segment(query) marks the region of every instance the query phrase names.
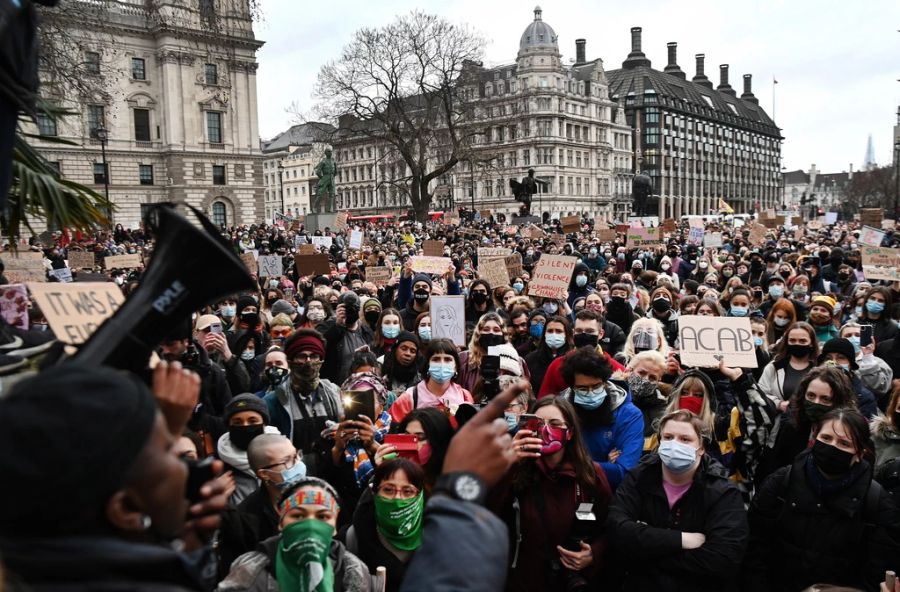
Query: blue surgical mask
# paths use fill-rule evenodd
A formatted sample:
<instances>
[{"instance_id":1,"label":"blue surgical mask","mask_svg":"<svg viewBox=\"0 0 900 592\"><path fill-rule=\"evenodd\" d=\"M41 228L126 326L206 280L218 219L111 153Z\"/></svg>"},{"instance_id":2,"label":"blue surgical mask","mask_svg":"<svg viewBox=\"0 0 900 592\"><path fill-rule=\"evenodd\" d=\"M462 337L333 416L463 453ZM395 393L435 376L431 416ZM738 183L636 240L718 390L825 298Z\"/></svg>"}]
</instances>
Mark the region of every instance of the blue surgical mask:
<instances>
[{"instance_id":1,"label":"blue surgical mask","mask_svg":"<svg viewBox=\"0 0 900 592\"><path fill-rule=\"evenodd\" d=\"M543 305L543 309L547 314L554 315L558 310L558 304L555 302L545 302Z\"/></svg>"},{"instance_id":2,"label":"blue surgical mask","mask_svg":"<svg viewBox=\"0 0 900 592\"><path fill-rule=\"evenodd\" d=\"M518 424L518 415L514 413L508 412L504 412L504 418L507 424L508 432L515 432Z\"/></svg>"},{"instance_id":3,"label":"blue surgical mask","mask_svg":"<svg viewBox=\"0 0 900 592\"><path fill-rule=\"evenodd\" d=\"M233 318L236 313L236 306L224 306L220 309L222 317L229 318Z\"/></svg>"},{"instance_id":4,"label":"blue surgical mask","mask_svg":"<svg viewBox=\"0 0 900 592\"><path fill-rule=\"evenodd\" d=\"M848 341L850 341L853 346L856 353L859 353L861 349L860 337L858 336L855 336L851 337L847 337Z\"/></svg>"},{"instance_id":5,"label":"blue surgical mask","mask_svg":"<svg viewBox=\"0 0 900 592\"><path fill-rule=\"evenodd\" d=\"M524 284L520 282L514 282L512 286L516 293L521 293L524 289Z\"/></svg>"},{"instance_id":6,"label":"blue surgical mask","mask_svg":"<svg viewBox=\"0 0 900 592\"><path fill-rule=\"evenodd\" d=\"M244 350L241 354L241 359L245 361L249 361L254 359L255 355L255 350Z\"/></svg>"},{"instance_id":7,"label":"blue surgical mask","mask_svg":"<svg viewBox=\"0 0 900 592\"><path fill-rule=\"evenodd\" d=\"M768 287L768 291L769 295L773 298L779 298L783 296L784 292L784 287L781 285L773 285Z\"/></svg>"},{"instance_id":8,"label":"blue surgical mask","mask_svg":"<svg viewBox=\"0 0 900 592\"><path fill-rule=\"evenodd\" d=\"M561 348L565 343L565 334L559 333L549 333L544 336L545 341L550 349L555 350Z\"/></svg>"},{"instance_id":9,"label":"blue surgical mask","mask_svg":"<svg viewBox=\"0 0 900 592\"><path fill-rule=\"evenodd\" d=\"M298 459L292 467L280 472L282 481L274 485L281 491L284 491L290 487L296 481L305 477L307 472L307 468L304 462Z\"/></svg>"},{"instance_id":10,"label":"blue surgical mask","mask_svg":"<svg viewBox=\"0 0 900 592\"><path fill-rule=\"evenodd\" d=\"M419 327L417 331L419 337L424 341L430 341L432 338L432 331L430 327Z\"/></svg>"},{"instance_id":11,"label":"blue surgical mask","mask_svg":"<svg viewBox=\"0 0 900 592\"><path fill-rule=\"evenodd\" d=\"M453 364L431 363L429 365L429 374L433 380L440 384L445 384L451 380L455 373L455 368Z\"/></svg>"},{"instance_id":12,"label":"blue surgical mask","mask_svg":"<svg viewBox=\"0 0 900 592\"><path fill-rule=\"evenodd\" d=\"M396 338L400 332L400 325L382 325L382 329L381 327L382 334L385 338L392 339Z\"/></svg>"},{"instance_id":13,"label":"blue surgical mask","mask_svg":"<svg viewBox=\"0 0 900 592\"><path fill-rule=\"evenodd\" d=\"M587 283L587 277L582 275L580 275L576 277L576 285L579 287L584 287Z\"/></svg>"},{"instance_id":14,"label":"blue surgical mask","mask_svg":"<svg viewBox=\"0 0 900 592\"><path fill-rule=\"evenodd\" d=\"M739 306L732 306L730 310L732 316L737 317L744 317L748 315L749 311L749 307Z\"/></svg>"},{"instance_id":15,"label":"blue surgical mask","mask_svg":"<svg viewBox=\"0 0 900 592\"><path fill-rule=\"evenodd\" d=\"M573 389L575 404L586 409L592 410L597 408L602 405L607 396L606 388L601 386L592 390Z\"/></svg>"},{"instance_id":16,"label":"blue surgical mask","mask_svg":"<svg viewBox=\"0 0 900 592\"><path fill-rule=\"evenodd\" d=\"M674 440L666 440L660 443L658 450L658 454L664 466L672 472L677 474L686 472L695 464L697 457L697 449L689 445L678 442Z\"/></svg>"},{"instance_id":17,"label":"blue surgical mask","mask_svg":"<svg viewBox=\"0 0 900 592\"><path fill-rule=\"evenodd\" d=\"M861 306L856 306L854 309L854 313L857 318L861 317L863 311L863 307Z\"/></svg>"},{"instance_id":18,"label":"blue surgical mask","mask_svg":"<svg viewBox=\"0 0 900 592\"><path fill-rule=\"evenodd\" d=\"M543 335L544 327L544 323L535 323L530 326L530 336L535 338L539 338Z\"/></svg>"},{"instance_id":19,"label":"blue surgical mask","mask_svg":"<svg viewBox=\"0 0 900 592\"><path fill-rule=\"evenodd\" d=\"M755 337L754 341L756 346L759 347L763 346L764 342L763 338L761 337Z\"/></svg>"},{"instance_id":20,"label":"blue surgical mask","mask_svg":"<svg viewBox=\"0 0 900 592\"><path fill-rule=\"evenodd\" d=\"M879 314L883 312L885 308L885 304L874 300L868 300L865 305L866 309L869 313Z\"/></svg>"}]
</instances>

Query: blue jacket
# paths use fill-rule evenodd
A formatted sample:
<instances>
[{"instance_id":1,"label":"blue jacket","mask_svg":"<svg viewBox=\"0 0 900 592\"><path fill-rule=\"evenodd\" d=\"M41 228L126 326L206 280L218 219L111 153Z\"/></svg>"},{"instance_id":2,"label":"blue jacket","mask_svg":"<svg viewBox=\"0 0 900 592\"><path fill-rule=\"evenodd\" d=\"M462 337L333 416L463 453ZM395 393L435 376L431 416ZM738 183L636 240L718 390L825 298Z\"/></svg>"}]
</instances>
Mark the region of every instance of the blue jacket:
<instances>
[{"instance_id":1,"label":"blue jacket","mask_svg":"<svg viewBox=\"0 0 900 592\"><path fill-rule=\"evenodd\" d=\"M618 381L607 381L607 391L612 403L614 421L610 426L582 427L583 438L593 460L601 465L614 492L629 471L639 463L644 445L644 423L642 413L632 402L630 393L626 384ZM620 456L612 463L607 460L612 450L620 451ZM566 395L571 401L572 397L570 393Z\"/></svg>"}]
</instances>

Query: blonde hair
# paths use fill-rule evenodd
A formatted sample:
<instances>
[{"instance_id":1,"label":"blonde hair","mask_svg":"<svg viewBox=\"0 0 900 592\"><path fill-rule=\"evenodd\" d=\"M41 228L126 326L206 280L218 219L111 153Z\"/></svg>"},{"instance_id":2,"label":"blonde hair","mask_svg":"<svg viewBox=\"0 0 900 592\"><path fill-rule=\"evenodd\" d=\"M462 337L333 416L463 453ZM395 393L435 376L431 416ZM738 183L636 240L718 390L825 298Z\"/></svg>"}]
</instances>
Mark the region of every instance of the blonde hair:
<instances>
[{"instance_id":1,"label":"blonde hair","mask_svg":"<svg viewBox=\"0 0 900 592\"><path fill-rule=\"evenodd\" d=\"M665 331L662 325L658 320L651 318L642 318L634 321L627 337L623 351L626 360L630 361L636 354L634 347L633 340L634 335L641 330L654 329L657 333L658 344L656 350L665 358L669 352L669 347L664 335Z\"/></svg>"},{"instance_id":2,"label":"blonde hair","mask_svg":"<svg viewBox=\"0 0 900 592\"><path fill-rule=\"evenodd\" d=\"M669 397L669 401L665 410L666 415L680 410L679 404L679 400L683 391L693 388L700 388L704 393L703 401L700 412L699 418L704 427L704 433L711 437L714 433L714 423L715 415L712 410L710 403L711 398L717 395L713 392L708 392L707 386L703 380L696 376L691 376L685 377L679 385L672 390Z\"/></svg>"},{"instance_id":3,"label":"blonde hair","mask_svg":"<svg viewBox=\"0 0 900 592\"><path fill-rule=\"evenodd\" d=\"M634 369L640 362L649 362L665 372L667 364L665 356L658 351L654 350L648 350L637 353L629 359L627 366L630 369Z\"/></svg>"},{"instance_id":4,"label":"blonde hair","mask_svg":"<svg viewBox=\"0 0 900 592\"><path fill-rule=\"evenodd\" d=\"M280 313L273 318L270 324L270 329L279 326L285 326L289 327L293 330L293 324L289 316L284 313Z\"/></svg>"},{"instance_id":5,"label":"blonde hair","mask_svg":"<svg viewBox=\"0 0 900 592\"><path fill-rule=\"evenodd\" d=\"M507 336L507 327L505 321L497 313L491 312L487 312L480 317L473 331L472 336L468 345L468 356L467 363L469 367L474 368L480 367L480 362L483 356L488 354L480 345L479 340L481 334L481 330L487 322L496 322L500 327L503 335Z\"/></svg>"}]
</instances>

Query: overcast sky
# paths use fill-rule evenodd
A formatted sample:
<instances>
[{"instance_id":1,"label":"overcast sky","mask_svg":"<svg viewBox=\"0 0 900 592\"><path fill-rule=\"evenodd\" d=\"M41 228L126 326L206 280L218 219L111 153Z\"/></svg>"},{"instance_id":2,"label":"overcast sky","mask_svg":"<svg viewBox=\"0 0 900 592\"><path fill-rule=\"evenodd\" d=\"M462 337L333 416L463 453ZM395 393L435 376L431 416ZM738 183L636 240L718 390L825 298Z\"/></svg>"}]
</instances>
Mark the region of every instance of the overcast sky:
<instances>
[{"instance_id":1,"label":"overcast sky","mask_svg":"<svg viewBox=\"0 0 900 592\"><path fill-rule=\"evenodd\" d=\"M630 27L643 26L643 49L656 69L663 69L667 60L666 42L678 41L678 63L690 78L695 73L694 54L706 53L706 74L718 84L718 64L730 63L730 84L741 94L742 74L753 73L753 90L768 113L772 116L773 76L780 82L775 88L775 119L785 137L782 152L787 170L808 169L813 162L821 172L837 172L862 166L868 135L872 133L877 163L886 164L892 160L892 138L900 96L900 2L889 0L840 1L832 0L758 0L738 4L716 0L638 0L617 3L559 0L543 4L543 20L555 29L565 63L575 56L575 38L587 38L587 59L602 58L606 70L618 69L630 50ZM513 63L521 34L533 18L532 3L512 0L418 0L339 0L311 3L288 0L261 0L265 19L256 26L257 37L267 42L258 55L258 88L260 131L264 139L271 138L294 122L288 109L295 101L304 112L311 112L314 106L311 94L320 65L335 57L359 27L383 25L415 8L473 26L489 40L484 57L487 64Z\"/></svg>"}]
</instances>

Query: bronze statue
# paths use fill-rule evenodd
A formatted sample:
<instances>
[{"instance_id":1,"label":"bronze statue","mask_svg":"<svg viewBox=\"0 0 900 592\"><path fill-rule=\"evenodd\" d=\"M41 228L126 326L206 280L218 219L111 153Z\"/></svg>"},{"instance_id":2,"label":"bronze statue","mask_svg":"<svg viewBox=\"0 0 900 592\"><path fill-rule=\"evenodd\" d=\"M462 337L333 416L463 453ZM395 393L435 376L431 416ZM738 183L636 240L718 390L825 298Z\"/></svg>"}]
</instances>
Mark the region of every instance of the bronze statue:
<instances>
[{"instance_id":1,"label":"bronze statue","mask_svg":"<svg viewBox=\"0 0 900 592\"><path fill-rule=\"evenodd\" d=\"M334 180L337 170L336 164L332 157L332 149L325 149L325 155L315 168L314 172L318 179L315 199L312 208L313 212L318 213L335 212L335 185Z\"/></svg>"},{"instance_id":2,"label":"bronze statue","mask_svg":"<svg viewBox=\"0 0 900 592\"><path fill-rule=\"evenodd\" d=\"M534 178L534 169L528 169L528 176L523 178L521 182L511 179L509 181L515 200L522 203L519 214L521 216L531 216L530 212L532 197L538 191L537 184L541 183L545 185L549 183Z\"/></svg>"},{"instance_id":3,"label":"bronze statue","mask_svg":"<svg viewBox=\"0 0 900 592\"><path fill-rule=\"evenodd\" d=\"M648 209L648 204L649 198L652 193L652 181L650 177L642 172L640 172L633 178L633 189L634 215L640 217L650 216Z\"/></svg>"}]
</instances>

